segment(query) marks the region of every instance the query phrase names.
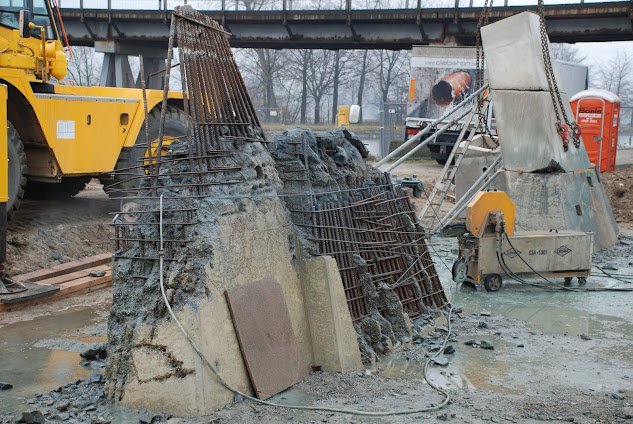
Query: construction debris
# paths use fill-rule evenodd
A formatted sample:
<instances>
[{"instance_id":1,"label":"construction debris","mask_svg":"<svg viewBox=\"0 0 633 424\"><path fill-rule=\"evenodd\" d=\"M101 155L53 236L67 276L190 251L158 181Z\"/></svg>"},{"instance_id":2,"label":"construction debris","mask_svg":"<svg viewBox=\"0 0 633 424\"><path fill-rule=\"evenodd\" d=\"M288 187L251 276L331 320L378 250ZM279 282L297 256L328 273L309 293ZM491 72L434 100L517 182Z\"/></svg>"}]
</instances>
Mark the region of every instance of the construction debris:
<instances>
[{"instance_id":1,"label":"construction debris","mask_svg":"<svg viewBox=\"0 0 633 424\"><path fill-rule=\"evenodd\" d=\"M129 406L194 416L208 413L233 399L233 394L208 372L168 314L168 305L175 310L191 341L202 347L200 353L231 386L246 394L252 390L223 293L257 280L273 279L280 283L294 335L304 367L317 366L331 370L353 370L361 367L361 355L354 331L365 336L361 346L365 361L374 362L376 353L384 353L413 339L411 319L448 305L409 199L400 188L394 188L387 177L362 161L367 152L360 140L343 128L325 135L299 129L275 137L269 150L222 30L216 22L186 6L174 10L170 51L176 38L179 45L186 113L189 119L189 136L163 147L161 139L143 147L157 155L138 164L144 172L131 171L132 178L141 180L134 187L120 190L125 202L115 221L114 299L108 327L107 395ZM337 267L320 260L321 255L333 256ZM339 308L339 300L347 299L349 310ZM261 311L255 319L271 319ZM265 397L276 394L265 389Z\"/></svg>"},{"instance_id":2,"label":"construction debris","mask_svg":"<svg viewBox=\"0 0 633 424\"><path fill-rule=\"evenodd\" d=\"M280 283L292 330L306 374L311 365L332 371L349 371L361 368L361 349L365 360L372 363L377 353L388 352L413 340L412 318L429 315L448 305L424 240L424 233L406 194L399 188L394 188L388 178L364 162L367 151L360 140L343 128L324 135L297 128L277 137L268 148L223 31L217 23L188 7L179 7L173 12L170 53L178 40L189 129L187 137L164 145L165 140L147 142L138 170L122 170L139 182L117 189L125 202L115 220L114 297L109 321L106 395L123 405L191 416L206 414L233 400L233 393L212 375L216 373L232 387L243 393L252 393L251 383L223 293L259 280L273 279ZM257 320L271 319L266 313L253 311ZM180 333L174 319L181 320L186 336ZM359 348L355 332L363 335ZM264 397L276 394L266 389ZM170 318L168 307L177 314Z\"/></svg>"},{"instance_id":3,"label":"construction debris","mask_svg":"<svg viewBox=\"0 0 633 424\"><path fill-rule=\"evenodd\" d=\"M354 146L363 145L353 134L343 128L315 134L305 129L294 129L274 136L271 149L280 177L284 183L284 198L303 245L305 255L329 255L336 259L343 283L351 315L358 333L366 339L360 345L365 363L375 361L376 353L388 353L393 347L413 340L411 319L448 305L424 238L424 233L408 197L400 187L392 185L389 177L363 161L361 153Z\"/></svg>"}]
</instances>

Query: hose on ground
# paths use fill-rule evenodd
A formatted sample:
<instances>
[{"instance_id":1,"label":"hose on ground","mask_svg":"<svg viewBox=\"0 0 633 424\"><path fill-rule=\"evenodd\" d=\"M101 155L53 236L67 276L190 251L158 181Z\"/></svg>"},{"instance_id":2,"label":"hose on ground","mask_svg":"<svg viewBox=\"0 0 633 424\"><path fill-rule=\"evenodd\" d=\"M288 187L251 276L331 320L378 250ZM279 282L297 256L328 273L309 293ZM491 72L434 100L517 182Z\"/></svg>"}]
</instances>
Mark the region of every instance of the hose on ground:
<instances>
[{"instance_id":1,"label":"hose on ground","mask_svg":"<svg viewBox=\"0 0 633 424\"><path fill-rule=\"evenodd\" d=\"M433 355L429 357L425 363L423 370L423 377L430 387L444 396L444 400L440 404L422 408L393 411L367 411L329 407L296 405L288 405L262 400L241 392L226 382L220 375L213 365L209 361L182 325L176 316L167 298L164 287L164 258L163 235L163 195L161 195L159 201L159 233L160 237L159 266L160 271L159 279L161 294L166 307L171 317L201 360L219 383L234 394L238 394L244 398L263 405L291 409L349 414L363 416L382 416L405 415L427 412L440 409L447 405L450 400L450 396L446 390L436 385L429 379L427 370L431 360L443 352L451 333L451 318L453 310L453 306L450 307L447 317L447 333L441 348Z\"/></svg>"}]
</instances>

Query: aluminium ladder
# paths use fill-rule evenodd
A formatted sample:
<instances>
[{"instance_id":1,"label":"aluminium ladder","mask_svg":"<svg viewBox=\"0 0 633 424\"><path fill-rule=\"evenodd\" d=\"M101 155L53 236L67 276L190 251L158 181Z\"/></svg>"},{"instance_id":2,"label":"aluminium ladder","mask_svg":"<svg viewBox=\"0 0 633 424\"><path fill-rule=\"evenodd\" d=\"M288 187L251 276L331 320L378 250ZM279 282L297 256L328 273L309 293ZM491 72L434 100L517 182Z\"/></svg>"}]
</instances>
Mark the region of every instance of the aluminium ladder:
<instances>
[{"instance_id":1,"label":"aluminium ladder","mask_svg":"<svg viewBox=\"0 0 633 424\"><path fill-rule=\"evenodd\" d=\"M463 158L468 149L477 129L477 125L473 126L469 132L467 137L465 137L474 116L478 115L477 112L478 104L475 103L470 114L466 120L440 175L423 208L420 215L420 219L426 229L431 230L439 216L441 207L449 191L454 191L455 187L455 176ZM490 102L486 102L480 113L485 115Z\"/></svg>"}]
</instances>

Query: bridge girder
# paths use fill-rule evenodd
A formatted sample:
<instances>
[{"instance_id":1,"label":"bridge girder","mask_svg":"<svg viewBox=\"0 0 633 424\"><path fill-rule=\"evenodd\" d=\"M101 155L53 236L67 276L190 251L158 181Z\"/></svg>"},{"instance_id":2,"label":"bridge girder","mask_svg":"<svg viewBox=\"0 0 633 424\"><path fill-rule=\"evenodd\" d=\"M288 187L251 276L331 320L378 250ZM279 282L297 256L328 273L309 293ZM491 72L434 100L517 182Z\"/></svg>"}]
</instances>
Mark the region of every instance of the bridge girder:
<instances>
[{"instance_id":1,"label":"bridge girder","mask_svg":"<svg viewBox=\"0 0 633 424\"><path fill-rule=\"evenodd\" d=\"M413 45L430 44L474 45L476 28L482 8L452 8L448 9L364 10L278 11L233 12L209 11L205 12L223 24L232 34L230 42L233 47L289 49L305 48L328 49L410 49ZM94 45L94 41L124 41L130 43L137 42L149 47L167 48L170 12L154 11L75 9L62 9L62 14L71 45ZM630 1L548 6L546 10L549 36L553 42L576 42L633 40L633 14ZM514 6L492 8L490 21L498 20L535 7Z\"/></svg>"}]
</instances>

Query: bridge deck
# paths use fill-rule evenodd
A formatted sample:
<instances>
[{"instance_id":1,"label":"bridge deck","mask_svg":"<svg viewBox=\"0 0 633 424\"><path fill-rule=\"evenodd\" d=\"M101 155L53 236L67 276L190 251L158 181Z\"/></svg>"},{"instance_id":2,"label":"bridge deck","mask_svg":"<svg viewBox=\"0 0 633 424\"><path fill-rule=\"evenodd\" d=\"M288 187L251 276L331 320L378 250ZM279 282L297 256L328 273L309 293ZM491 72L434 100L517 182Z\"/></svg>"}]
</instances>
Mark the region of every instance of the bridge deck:
<instances>
[{"instance_id":1,"label":"bridge deck","mask_svg":"<svg viewBox=\"0 0 633 424\"><path fill-rule=\"evenodd\" d=\"M482 8L448 8L443 9L351 10L250 11L209 11L205 12L223 24L232 34L230 42L233 47L355 49L407 49L416 44L442 44L475 45L475 30ZM143 46L166 47L169 29L170 11L82 9L62 9L62 14L70 43L74 45L93 45L95 41L117 41L142 42ZM616 2L557 5L548 6L546 10L549 36L553 42L576 42L633 40L632 3L628 1ZM490 20L495 21L535 7L513 6L492 8Z\"/></svg>"}]
</instances>

